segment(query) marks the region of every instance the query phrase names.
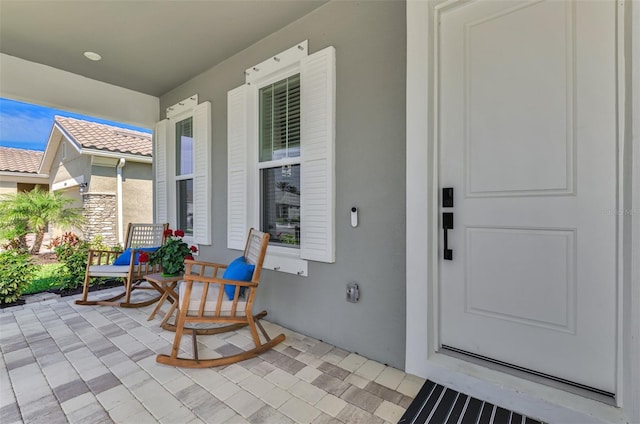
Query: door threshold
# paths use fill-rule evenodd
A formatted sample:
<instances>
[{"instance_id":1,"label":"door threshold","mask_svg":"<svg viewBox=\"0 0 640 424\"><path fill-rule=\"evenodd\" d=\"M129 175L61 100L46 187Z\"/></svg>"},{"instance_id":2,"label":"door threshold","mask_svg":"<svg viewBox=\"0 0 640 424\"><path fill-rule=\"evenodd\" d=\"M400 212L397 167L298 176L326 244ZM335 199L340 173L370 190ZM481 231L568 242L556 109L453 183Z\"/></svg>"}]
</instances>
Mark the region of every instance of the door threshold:
<instances>
[{"instance_id":1,"label":"door threshold","mask_svg":"<svg viewBox=\"0 0 640 424\"><path fill-rule=\"evenodd\" d=\"M439 353L494 370L560 390L616 407L616 399L615 394L555 377L486 357L449 346L444 345L440 348Z\"/></svg>"}]
</instances>

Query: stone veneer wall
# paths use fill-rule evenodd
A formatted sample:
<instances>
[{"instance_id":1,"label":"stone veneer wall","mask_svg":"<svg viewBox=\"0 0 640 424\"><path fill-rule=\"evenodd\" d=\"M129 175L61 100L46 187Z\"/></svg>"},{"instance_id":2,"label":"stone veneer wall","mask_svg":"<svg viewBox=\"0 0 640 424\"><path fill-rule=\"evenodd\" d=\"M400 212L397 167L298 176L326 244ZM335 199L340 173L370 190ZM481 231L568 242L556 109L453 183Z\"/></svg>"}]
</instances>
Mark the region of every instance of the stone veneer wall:
<instances>
[{"instance_id":1,"label":"stone veneer wall","mask_svg":"<svg viewBox=\"0 0 640 424\"><path fill-rule=\"evenodd\" d=\"M102 236L103 243L112 246L117 244L117 240L116 219L117 215L116 198L115 194L101 193L88 193L83 196L83 206L86 222L83 230L84 240L91 240L98 235Z\"/></svg>"}]
</instances>

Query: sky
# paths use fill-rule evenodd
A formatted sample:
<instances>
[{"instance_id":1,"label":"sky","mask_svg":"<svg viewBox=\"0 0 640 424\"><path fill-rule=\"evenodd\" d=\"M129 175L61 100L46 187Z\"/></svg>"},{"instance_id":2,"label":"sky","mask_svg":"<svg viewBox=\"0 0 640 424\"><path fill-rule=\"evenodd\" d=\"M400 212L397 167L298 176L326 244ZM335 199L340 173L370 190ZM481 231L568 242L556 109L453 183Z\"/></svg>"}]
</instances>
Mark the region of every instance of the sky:
<instances>
[{"instance_id":1,"label":"sky","mask_svg":"<svg viewBox=\"0 0 640 424\"><path fill-rule=\"evenodd\" d=\"M117 126L130 129L151 133L151 130L70 112L21 102L0 97L0 146L44 151L53 125L55 115L57 115Z\"/></svg>"}]
</instances>

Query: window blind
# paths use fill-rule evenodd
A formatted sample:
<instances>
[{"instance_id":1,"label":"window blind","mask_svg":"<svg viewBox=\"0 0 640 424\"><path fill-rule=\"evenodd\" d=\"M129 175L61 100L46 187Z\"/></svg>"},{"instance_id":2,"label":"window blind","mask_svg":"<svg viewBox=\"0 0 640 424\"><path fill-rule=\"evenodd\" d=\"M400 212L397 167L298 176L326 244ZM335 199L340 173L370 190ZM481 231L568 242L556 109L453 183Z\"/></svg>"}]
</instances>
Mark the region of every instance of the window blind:
<instances>
[{"instance_id":1,"label":"window blind","mask_svg":"<svg viewBox=\"0 0 640 424\"><path fill-rule=\"evenodd\" d=\"M262 162L300 156L300 75L296 74L288 78L264 87L260 91L260 122L259 126L260 134L260 161Z\"/></svg>"}]
</instances>

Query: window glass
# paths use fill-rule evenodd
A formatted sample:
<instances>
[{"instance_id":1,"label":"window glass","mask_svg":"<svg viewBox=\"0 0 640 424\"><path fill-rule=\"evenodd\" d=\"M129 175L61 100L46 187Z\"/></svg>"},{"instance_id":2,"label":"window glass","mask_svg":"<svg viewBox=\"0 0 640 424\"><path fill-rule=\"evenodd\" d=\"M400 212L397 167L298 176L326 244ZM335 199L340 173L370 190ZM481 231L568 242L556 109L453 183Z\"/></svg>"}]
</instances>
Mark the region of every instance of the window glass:
<instances>
[{"instance_id":1,"label":"window glass","mask_svg":"<svg viewBox=\"0 0 640 424\"><path fill-rule=\"evenodd\" d=\"M259 129L260 133L260 162L269 161L300 156L300 75L296 74L288 78L264 87L259 90L259 99L260 121Z\"/></svg>"},{"instance_id":2,"label":"window glass","mask_svg":"<svg viewBox=\"0 0 640 424\"><path fill-rule=\"evenodd\" d=\"M192 116L186 119L176 123L176 175L188 175L193 173L193 123Z\"/></svg>"},{"instance_id":3,"label":"window glass","mask_svg":"<svg viewBox=\"0 0 640 424\"><path fill-rule=\"evenodd\" d=\"M300 165L288 165L280 167L261 169L262 219L261 225L262 231L270 233L270 243L291 247L299 247L300 241Z\"/></svg>"},{"instance_id":4,"label":"window glass","mask_svg":"<svg viewBox=\"0 0 640 424\"><path fill-rule=\"evenodd\" d=\"M193 235L193 179L186 179L177 181L177 201L178 205L177 210L177 219L178 229L182 229L187 234Z\"/></svg>"}]
</instances>

